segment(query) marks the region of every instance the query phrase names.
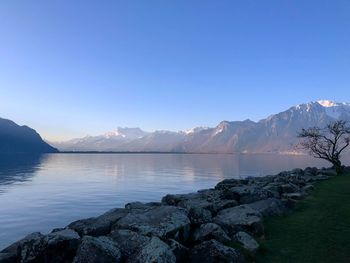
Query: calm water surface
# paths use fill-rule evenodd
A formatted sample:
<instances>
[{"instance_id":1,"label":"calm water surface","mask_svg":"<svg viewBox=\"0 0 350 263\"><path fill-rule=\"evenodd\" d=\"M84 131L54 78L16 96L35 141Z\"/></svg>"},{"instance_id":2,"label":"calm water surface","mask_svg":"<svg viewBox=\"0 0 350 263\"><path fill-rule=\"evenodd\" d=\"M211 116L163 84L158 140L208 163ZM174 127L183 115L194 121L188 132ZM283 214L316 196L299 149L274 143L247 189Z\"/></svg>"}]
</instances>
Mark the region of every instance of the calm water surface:
<instances>
[{"instance_id":1,"label":"calm water surface","mask_svg":"<svg viewBox=\"0 0 350 263\"><path fill-rule=\"evenodd\" d=\"M321 167L328 164L308 157L267 155L173 154L48 154L39 156L0 156L0 249L29 233L36 231L47 232L53 228L66 226L71 221L87 217L96 216L111 208L124 206L127 202L138 201L157 201L167 193L185 193L211 187L224 178L235 178L273 174L298 167L316 166Z\"/></svg>"}]
</instances>

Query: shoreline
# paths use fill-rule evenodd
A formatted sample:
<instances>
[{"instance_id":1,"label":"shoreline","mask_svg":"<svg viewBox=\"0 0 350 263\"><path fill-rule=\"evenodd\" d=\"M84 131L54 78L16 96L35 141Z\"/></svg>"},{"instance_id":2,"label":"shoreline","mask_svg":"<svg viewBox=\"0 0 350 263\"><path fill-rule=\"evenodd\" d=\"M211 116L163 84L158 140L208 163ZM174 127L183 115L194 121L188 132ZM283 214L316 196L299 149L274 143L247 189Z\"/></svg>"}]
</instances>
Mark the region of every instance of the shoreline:
<instances>
[{"instance_id":1,"label":"shoreline","mask_svg":"<svg viewBox=\"0 0 350 263\"><path fill-rule=\"evenodd\" d=\"M49 234L33 233L9 246L0 252L0 262L30 262L34 261L49 262L97 262L96 258L90 260L88 251L92 250L99 257L107 257L106 262L152 262L153 258L160 262L212 262L207 260L214 256L219 257L223 260L233 258L238 262L245 262L243 251L253 254L260 248L256 240L264 235L264 218L289 212L297 201L309 194L314 187L313 183L322 180L327 180L336 173L331 169L305 168L282 172L276 175L239 179L226 179L218 183L215 188L200 190L194 193L173 195L169 194L163 197L161 202L143 203L139 202L129 203L123 208L115 208L97 217L78 220L71 223L65 228L55 229ZM242 249L235 249L233 244L237 245ZM128 240L134 240L134 244L129 244ZM208 255L208 251L213 252Z\"/></svg>"}]
</instances>

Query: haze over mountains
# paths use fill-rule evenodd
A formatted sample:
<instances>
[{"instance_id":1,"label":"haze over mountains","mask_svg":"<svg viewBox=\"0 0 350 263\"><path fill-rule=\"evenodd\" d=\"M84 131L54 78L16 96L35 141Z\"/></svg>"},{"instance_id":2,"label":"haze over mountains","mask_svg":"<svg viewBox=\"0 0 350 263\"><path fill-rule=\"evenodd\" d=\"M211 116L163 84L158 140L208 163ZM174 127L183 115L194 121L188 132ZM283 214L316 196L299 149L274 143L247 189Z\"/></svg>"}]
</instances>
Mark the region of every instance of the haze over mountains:
<instances>
[{"instance_id":1,"label":"haze over mountains","mask_svg":"<svg viewBox=\"0 0 350 263\"><path fill-rule=\"evenodd\" d=\"M198 127L185 131L174 132L172 131L162 131L148 132L144 131L139 128L118 128L114 131L98 136L88 136L63 142L58 142L50 143L62 151L107 151L130 152L162 152L217 153L296 153L300 151L296 147L298 141L297 134L300 129L315 126L323 126L334 120L339 119L350 121L350 103L340 103L324 100L294 106L285 111L270 116L257 122L249 120L239 121L222 121L217 126L212 128L204 127Z\"/></svg>"}]
</instances>

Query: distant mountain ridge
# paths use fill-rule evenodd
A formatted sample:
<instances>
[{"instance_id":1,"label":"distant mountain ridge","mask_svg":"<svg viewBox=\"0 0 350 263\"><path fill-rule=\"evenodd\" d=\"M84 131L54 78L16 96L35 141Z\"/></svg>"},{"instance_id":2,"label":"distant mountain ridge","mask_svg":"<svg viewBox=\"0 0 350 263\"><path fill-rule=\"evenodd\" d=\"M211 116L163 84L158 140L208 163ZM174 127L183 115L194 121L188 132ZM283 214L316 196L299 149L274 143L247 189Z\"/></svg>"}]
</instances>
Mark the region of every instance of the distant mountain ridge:
<instances>
[{"instance_id":1,"label":"distant mountain ridge","mask_svg":"<svg viewBox=\"0 0 350 263\"><path fill-rule=\"evenodd\" d=\"M298 131L302 128L307 128L313 126L323 126L334 120L340 119L350 121L350 103L339 103L327 100L319 101L296 105L282 112L270 116L257 122L249 120L241 121L222 121L217 126L212 128L204 127L198 127L185 131L174 132L170 131L165 131L145 132L138 128L119 128L113 132L98 136L89 136L64 142L52 143L57 148L64 151L110 151L133 152L151 152L155 151L164 152L212 153L298 153L295 147L298 142L297 135Z\"/></svg>"},{"instance_id":2,"label":"distant mountain ridge","mask_svg":"<svg viewBox=\"0 0 350 263\"><path fill-rule=\"evenodd\" d=\"M7 153L5 154L14 153L24 153L28 154L37 153L49 153L58 152L58 150L43 141L39 134L33 129L26 126L18 126L15 122L6 119L0 118L0 154Z\"/></svg>"}]
</instances>

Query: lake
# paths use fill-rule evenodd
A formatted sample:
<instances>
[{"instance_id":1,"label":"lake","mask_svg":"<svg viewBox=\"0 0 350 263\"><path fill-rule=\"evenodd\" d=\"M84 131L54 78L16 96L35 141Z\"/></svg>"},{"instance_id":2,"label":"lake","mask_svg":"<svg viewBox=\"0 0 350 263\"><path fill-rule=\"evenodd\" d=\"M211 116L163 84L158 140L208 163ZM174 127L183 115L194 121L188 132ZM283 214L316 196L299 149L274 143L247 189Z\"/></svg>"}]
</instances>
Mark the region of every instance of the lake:
<instances>
[{"instance_id":1,"label":"lake","mask_svg":"<svg viewBox=\"0 0 350 263\"><path fill-rule=\"evenodd\" d=\"M62 154L32 155L0 156L0 249L32 232L39 231L45 233L54 228L63 227L75 220L98 215L114 207L123 207L126 203L134 201L159 201L161 197L169 193L187 193L201 189L214 187L216 183L226 178L241 178L249 176L260 176L268 174L275 174L281 171L310 166L329 166L325 162L305 156L265 155L198 154ZM349 164L350 158L346 158L346 164Z\"/></svg>"}]
</instances>

